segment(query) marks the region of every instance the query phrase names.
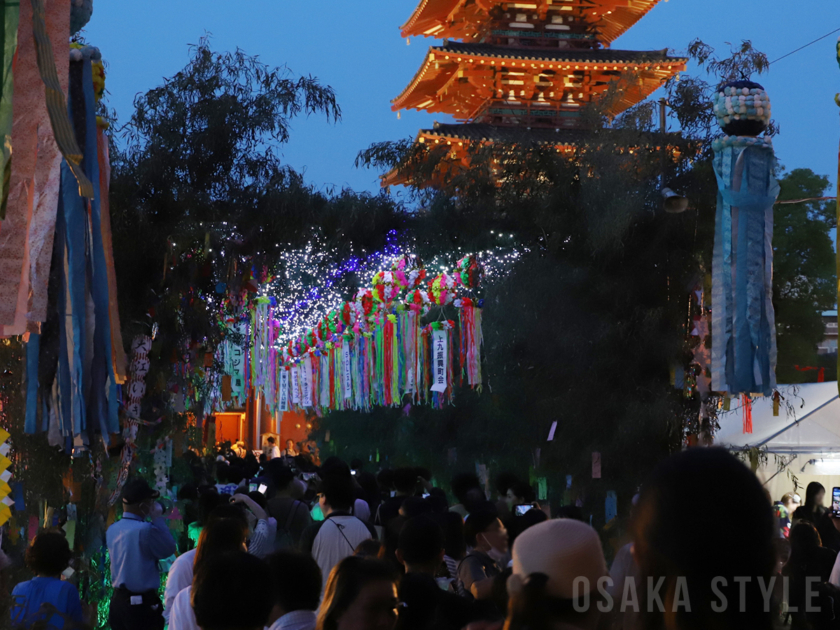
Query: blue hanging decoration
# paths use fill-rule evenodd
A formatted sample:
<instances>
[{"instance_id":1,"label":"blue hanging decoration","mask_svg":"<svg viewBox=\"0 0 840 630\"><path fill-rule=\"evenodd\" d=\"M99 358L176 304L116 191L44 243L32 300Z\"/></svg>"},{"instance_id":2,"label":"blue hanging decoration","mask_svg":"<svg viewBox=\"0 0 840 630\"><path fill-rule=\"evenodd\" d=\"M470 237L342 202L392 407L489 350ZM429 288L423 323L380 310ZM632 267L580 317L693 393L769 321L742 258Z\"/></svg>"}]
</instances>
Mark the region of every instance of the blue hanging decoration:
<instances>
[{"instance_id":1,"label":"blue hanging decoration","mask_svg":"<svg viewBox=\"0 0 840 630\"><path fill-rule=\"evenodd\" d=\"M719 188L716 213L714 251L712 267L712 390L731 394L770 393L776 388L775 370L777 355L774 308L772 303L773 237L773 207L780 187L774 176L776 161L770 138L760 136L767 128L771 115L770 101L761 85L748 81L733 81L721 86L714 98L714 112L725 135L713 141L714 169Z\"/></svg>"},{"instance_id":2,"label":"blue hanging decoration","mask_svg":"<svg viewBox=\"0 0 840 630\"><path fill-rule=\"evenodd\" d=\"M119 432L119 399L112 355L107 264L101 222L100 187L95 186L93 198L82 197L74 176L65 160L62 166L50 284L50 313L41 333L32 333L26 348L26 406L25 429L27 433L50 430L51 437L59 438L67 451L74 448L74 438L81 437L81 443L90 444L93 434L98 434L107 445L110 434ZM70 70L69 118L83 154L81 167L89 181L100 183L96 109L92 63L101 59L98 49L87 46L71 51Z\"/></svg>"}]
</instances>

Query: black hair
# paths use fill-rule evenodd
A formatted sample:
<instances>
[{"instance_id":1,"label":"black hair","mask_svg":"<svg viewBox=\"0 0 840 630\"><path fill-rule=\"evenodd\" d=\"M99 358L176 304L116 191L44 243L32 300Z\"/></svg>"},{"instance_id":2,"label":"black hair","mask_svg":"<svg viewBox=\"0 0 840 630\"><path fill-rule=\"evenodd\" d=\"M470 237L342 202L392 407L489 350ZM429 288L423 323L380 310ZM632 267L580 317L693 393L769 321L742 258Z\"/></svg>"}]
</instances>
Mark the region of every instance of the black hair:
<instances>
[{"instance_id":1,"label":"black hair","mask_svg":"<svg viewBox=\"0 0 840 630\"><path fill-rule=\"evenodd\" d=\"M217 461L215 467L215 474L217 481L221 484L226 484L229 480L230 466L227 462Z\"/></svg>"},{"instance_id":2,"label":"black hair","mask_svg":"<svg viewBox=\"0 0 840 630\"><path fill-rule=\"evenodd\" d=\"M31 545L26 549L25 558L26 565L37 575L48 577L58 576L68 567L72 556L72 551L64 534L53 531L45 531L36 535Z\"/></svg>"},{"instance_id":3,"label":"black hair","mask_svg":"<svg viewBox=\"0 0 840 630\"><path fill-rule=\"evenodd\" d=\"M212 519L201 531L194 560L194 568L217 556L241 550L242 546L246 541L249 529L247 523L235 518Z\"/></svg>"},{"instance_id":4,"label":"black hair","mask_svg":"<svg viewBox=\"0 0 840 630\"><path fill-rule=\"evenodd\" d=\"M499 495L505 495L510 487L519 482L519 478L513 473L509 471L504 471L497 476L495 483L496 489Z\"/></svg>"},{"instance_id":5,"label":"black hair","mask_svg":"<svg viewBox=\"0 0 840 630\"><path fill-rule=\"evenodd\" d=\"M516 538L527 529L535 525L548 520L548 517L544 511L534 508L521 515L514 515L511 519L508 529L511 548Z\"/></svg>"},{"instance_id":6,"label":"black hair","mask_svg":"<svg viewBox=\"0 0 840 630\"><path fill-rule=\"evenodd\" d=\"M246 515L244 506L241 504L232 504L228 502L224 502L215 508L210 514L205 525L213 521L221 519L232 519L244 524L247 529L248 525L248 520ZM224 495L222 499L226 501L230 498Z\"/></svg>"},{"instance_id":7,"label":"black hair","mask_svg":"<svg viewBox=\"0 0 840 630\"><path fill-rule=\"evenodd\" d=\"M339 619L348 609L367 585L381 581L389 581L396 584L397 575L389 562L353 556L344 559L334 567L328 579L322 604L319 611L317 627L320 630L337 630Z\"/></svg>"},{"instance_id":8,"label":"black hair","mask_svg":"<svg viewBox=\"0 0 840 630\"><path fill-rule=\"evenodd\" d=\"M273 444L276 442L275 438L270 436L270 437L267 438L267 443L272 444Z\"/></svg>"},{"instance_id":9,"label":"black hair","mask_svg":"<svg viewBox=\"0 0 840 630\"><path fill-rule=\"evenodd\" d=\"M427 481L431 481L433 476L431 470L427 468L423 467L415 467L414 469L416 476L421 478Z\"/></svg>"},{"instance_id":10,"label":"black hair","mask_svg":"<svg viewBox=\"0 0 840 630\"><path fill-rule=\"evenodd\" d=\"M804 563L813 557L815 550L822 546L822 541L817 529L810 521L801 521L789 531L790 553L790 560L791 564Z\"/></svg>"},{"instance_id":11,"label":"black hair","mask_svg":"<svg viewBox=\"0 0 840 630\"><path fill-rule=\"evenodd\" d=\"M376 476L377 481L380 487L384 491L388 491L393 489L394 477L394 471L390 469L382 469Z\"/></svg>"},{"instance_id":12,"label":"black hair","mask_svg":"<svg viewBox=\"0 0 840 630\"><path fill-rule=\"evenodd\" d=\"M326 503L334 510L343 511L348 511L353 507L355 499L355 489L351 478L340 476L330 474L323 480L319 491L324 495Z\"/></svg>"},{"instance_id":13,"label":"black hair","mask_svg":"<svg viewBox=\"0 0 840 630\"><path fill-rule=\"evenodd\" d=\"M258 491L247 492L247 496L263 509L267 509L267 500L264 494L263 494Z\"/></svg>"},{"instance_id":14,"label":"black hair","mask_svg":"<svg viewBox=\"0 0 840 630\"><path fill-rule=\"evenodd\" d=\"M206 525L211 513L217 508L226 503L227 495L223 496L221 495L213 489L213 491L206 492L200 496L198 504L198 522L200 526Z\"/></svg>"},{"instance_id":15,"label":"black hair","mask_svg":"<svg viewBox=\"0 0 840 630\"><path fill-rule=\"evenodd\" d=\"M478 477L470 473L463 473L453 476L451 483L451 488L454 495L459 502L464 505L470 502L468 495L469 491L476 489L481 490L481 486Z\"/></svg>"},{"instance_id":16,"label":"black hair","mask_svg":"<svg viewBox=\"0 0 840 630\"><path fill-rule=\"evenodd\" d=\"M402 504L401 509L406 518L413 518L422 515L429 514L433 511L432 506L429 502L421 497L410 496L405 498Z\"/></svg>"},{"instance_id":17,"label":"black hair","mask_svg":"<svg viewBox=\"0 0 840 630\"><path fill-rule=\"evenodd\" d=\"M588 612L576 612L575 605L578 601L570 599L561 599L550 595L547 589L549 579L547 575L542 573L534 573L526 577L520 589L516 590L510 597L507 606L508 614L504 630L529 630L537 628L550 628L555 626L557 621L566 621L577 626L576 621L587 616ZM497 590L498 579L494 584L494 600L503 597ZM596 607L593 601L591 608ZM587 624L579 624L583 627Z\"/></svg>"},{"instance_id":18,"label":"black hair","mask_svg":"<svg viewBox=\"0 0 840 630\"><path fill-rule=\"evenodd\" d=\"M177 496L177 500L194 500L199 499L199 495L198 488L196 484L192 482L184 484L178 491Z\"/></svg>"},{"instance_id":19,"label":"black hair","mask_svg":"<svg viewBox=\"0 0 840 630\"><path fill-rule=\"evenodd\" d=\"M532 487L528 484L523 482L517 481L512 484L509 488L516 497L522 498L524 503L531 503L536 500L536 496Z\"/></svg>"},{"instance_id":20,"label":"black hair","mask_svg":"<svg viewBox=\"0 0 840 630\"><path fill-rule=\"evenodd\" d=\"M230 466L227 474L228 478L228 482L232 484L239 485L245 477L244 470L241 466Z\"/></svg>"},{"instance_id":21,"label":"black hair","mask_svg":"<svg viewBox=\"0 0 840 630\"><path fill-rule=\"evenodd\" d=\"M350 468L346 462L335 456L331 456L322 463L321 468L321 474L322 478L326 475L338 475L348 477L352 477Z\"/></svg>"},{"instance_id":22,"label":"black hair","mask_svg":"<svg viewBox=\"0 0 840 630\"><path fill-rule=\"evenodd\" d=\"M404 494L411 495L415 493L417 486L417 474L415 468L398 468L394 473L393 481L396 491Z\"/></svg>"},{"instance_id":23,"label":"black hair","mask_svg":"<svg viewBox=\"0 0 840 630\"><path fill-rule=\"evenodd\" d=\"M275 458L269 461L266 467L266 472L273 482L275 489L282 491L286 490L294 479L294 472L280 459Z\"/></svg>"},{"instance_id":24,"label":"black hair","mask_svg":"<svg viewBox=\"0 0 840 630\"><path fill-rule=\"evenodd\" d=\"M445 539L445 554L459 562L466 554L466 543L464 522L460 515L455 512L448 512L440 515L441 523Z\"/></svg>"},{"instance_id":25,"label":"black hair","mask_svg":"<svg viewBox=\"0 0 840 630\"><path fill-rule=\"evenodd\" d=\"M285 614L298 610L316 611L319 605L322 587L322 574L318 564L311 555L291 550L283 550L274 553L266 559L274 577L275 593L275 600L283 610Z\"/></svg>"},{"instance_id":26,"label":"black hair","mask_svg":"<svg viewBox=\"0 0 840 630\"><path fill-rule=\"evenodd\" d=\"M465 522L465 539L468 545L475 547L477 544L477 536L483 533L498 520L498 516L494 513L488 511L472 512L467 518Z\"/></svg>"},{"instance_id":27,"label":"black hair","mask_svg":"<svg viewBox=\"0 0 840 630\"><path fill-rule=\"evenodd\" d=\"M818 482L810 482L806 489L806 497L804 505L806 512L814 512L817 506L816 497L821 492L825 493L825 487Z\"/></svg>"},{"instance_id":28,"label":"black hair","mask_svg":"<svg viewBox=\"0 0 840 630\"><path fill-rule=\"evenodd\" d=\"M401 607L399 615L398 626L400 630L425 630L434 628L436 623L443 620L438 619L439 611L433 602L438 600L440 590L433 577L423 573L408 573L401 578L398 590L398 594ZM445 619L451 623L452 619ZM452 627L460 627L453 624Z\"/></svg>"},{"instance_id":29,"label":"black hair","mask_svg":"<svg viewBox=\"0 0 840 630\"><path fill-rule=\"evenodd\" d=\"M193 584L191 598L197 624L204 630L228 630L232 628L261 628L265 626L274 604L276 590L272 582L272 573L265 562L245 552L236 552L212 558L197 568Z\"/></svg>"},{"instance_id":30,"label":"black hair","mask_svg":"<svg viewBox=\"0 0 840 630\"><path fill-rule=\"evenodd\" d=\"M436 513L443 513L448 511L449 505L444 489L434 487L430 489L429 494L430 496L426 499L432 508L432 511Z\"/></svg>"},{"instance_id":31,"label":"black hair","mask_svg":"<svg viewBox=\"0 0 840 630\"><path fill-rule=\"evenodd\" d=\"M364 465L363 461L361 459L355 458L350 462L350 466L352 470L360 471L363 469Z\"/></svg>"},{"instance_id":32,"label":"black hair","mask_svg":"<svg viewBox=\"0 0 840 630\"><path fill-rule=\"evenodd\" d=\"M635 555L639 564L641 584L656 584L664 577L666 591L681 578L690 612L682 605L675 612L674 626L686 630L715 629L726 630L747 627L756 630L769 630L772 626L772 613L765 605L760 585L767 584L775 569L775 554L772 540L777 533L770 504L758 479L740 460L721 448L692 448L677 454L659 464L642 490L633 521ZM721 512L739 526L713 536L710 542L716 551L710 554L708 545L690 544L686 542L709 539L710 532L719 532ZM661 626L663 622L661 611L648 610L647 628ZM714 609L723 598L731 603L722 613ZM716 510L700 510L698 506L716 504ZM645 601L645 596L639 593L640 600Z\"/></svg>"},{"instance_id":33,"label":"black hair","mask_svg":"<svg viewBox=\"0 0 840 630\"><path fill-rule=\"evenodd\" d=\"M444 534L440 526L428 516L422 515L407 520L399 533L398 548L402 555L404 562L410 564L427 565L438 559L445 546Z\"/></svg>"}]
</instances>

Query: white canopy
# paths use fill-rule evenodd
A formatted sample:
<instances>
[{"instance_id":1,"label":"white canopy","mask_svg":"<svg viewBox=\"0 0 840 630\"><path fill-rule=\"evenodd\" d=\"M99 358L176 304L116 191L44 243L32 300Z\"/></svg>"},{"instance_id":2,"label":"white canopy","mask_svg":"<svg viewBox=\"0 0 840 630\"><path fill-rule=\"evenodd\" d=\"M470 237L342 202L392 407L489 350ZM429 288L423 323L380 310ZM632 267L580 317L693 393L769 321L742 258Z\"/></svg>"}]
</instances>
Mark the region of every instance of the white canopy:
<instances>
[{"instance_id":1,"label":"white canopy","mask_svg":"<svg viewBox=\"0 0 840 630\"><path fill-rule=\"evenodd\" d=\"M715 437L715 444L734 450L740 450L747 446L764 448L771 453L788 454L803 454L840 453L840 400L837 381L793 386L784 384L778 388L784 399L778 416L773 416L773 400L769 397L759 398L753 402L752 411L753 434L743 434L743 412L736 400L732 400L734 410L719 414L720 429Z\"/></svg>"}]
</instances>

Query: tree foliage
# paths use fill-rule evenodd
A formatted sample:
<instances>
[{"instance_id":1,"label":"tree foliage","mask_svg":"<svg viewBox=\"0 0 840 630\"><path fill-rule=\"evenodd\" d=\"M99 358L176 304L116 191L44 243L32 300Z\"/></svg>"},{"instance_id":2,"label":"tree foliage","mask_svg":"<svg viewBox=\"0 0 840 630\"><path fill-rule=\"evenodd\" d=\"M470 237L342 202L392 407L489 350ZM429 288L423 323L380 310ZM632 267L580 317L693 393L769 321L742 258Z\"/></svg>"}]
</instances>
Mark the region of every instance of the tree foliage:
<instances>
[{"instance_id":1,"label":"tree foliage","mask_svg":"<svg viewBox=\"0 0 840 630\"><path fill-rule=\"evenodd\" d=\"M812 380L814 375L796 370L796 366L815 367L818 363L816 347L826 334L821 312L836 308L836 276L835 257L831 234L836 225L835 204L823 201L807 201L794 204L776 204L774 214L774 296L779 352L777 375L779 382L794 383ZM781 189L779 200L812 199L822 197L829 186L828 177L818 175L809 169L795 169L780 178Z\"/></svg>"}]
</instances>

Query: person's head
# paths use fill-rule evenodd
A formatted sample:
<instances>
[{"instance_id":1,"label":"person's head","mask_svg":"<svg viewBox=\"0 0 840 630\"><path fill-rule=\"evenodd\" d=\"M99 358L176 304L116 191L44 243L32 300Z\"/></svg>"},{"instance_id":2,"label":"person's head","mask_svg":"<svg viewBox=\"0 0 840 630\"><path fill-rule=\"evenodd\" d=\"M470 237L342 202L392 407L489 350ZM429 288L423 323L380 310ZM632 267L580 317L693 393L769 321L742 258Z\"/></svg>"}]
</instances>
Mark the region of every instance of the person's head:
<instances>
[{"instance_id":1,"label":"person's head","mask_svg":"<svg viewBox=\"0 0 840 630\"><path fill-rule=\"evenodd\" d=\"M509 531L510 543L511 545L515 544L515 541L518 536L531 527L540 523L547 521L548 517L543 510L537 508L533 508L521 515L513 515L510 521Z\"/></svg>"},{"instance_id":2,"label":"person's head","mask_svg":"<svg viewBox=\"0 0 840 630\"><path fill-rule=\"evenodd\" d=\"M504 471L497 476L495 485L497 493L499 499L507 499L507 492L510 487L519 482L519 478L513 473L508 471Z\"/></svg>"},{"instance_id":3,"label":"person's head","mask_svg":"<svg viewBox=\"0 0 840 630\"><path fill-rule=\"evenodd\" d=\"M394 471L394 476L393 481L395 489L398 495L405 496L413 496L417 490L418 477L415 468L400 468Z\"/></svg>"},{"instance_id":4,"label":"person's head","mask_svg":"<svg viewBox=\"0 0 840 630\"><path fill-rule=\"evenodd\" d=\"M294 479L294 472L284 463L282 459L276 458L269 461L266 465L266 472L272 482L276 491L283 493L288 491L290 485Z\"/></svg>"},{"instance_id":5,"label":"person's head","mask_svg":"<svg viewBox=\"0 0 840 630\"><path fill-rule=\"evenodd\" d=\"M776 531L771 507L764 495L762 485L751 471L734 456L719 448L694 448L678 453L658 465L642 489L633 520L634 556L638 564L642 586L662 582L664 609L672 612L672 626L681 630L714 628L724 630L745 627L760 629L769 628L772 623L770 611L765 609L760 583L767 584L775 568L773 540ZM657 626L663 622L662 611L645 611L650 617L648 626ZM720 513L739 526L720 530ZM724 596L730 604L721 613L714 609ZM689 601L691 613L684 606L675 606L675 601ZM698 505L716 505L715 509L706 511L698 509ZM687 541L705 541L709 544L692 544Z\"/></svg>"},{"instance_id":6,"label":"person's head","mask_svg":"<svg viewBox=\"0 0 840 630\"><path fill-rule=\"evenodd\" d=\"M562 518L572 519L584 522L584 517L583 510L578 505L565 505L558 510L557 517Z\"/></svg>"},{"instance_id":7,"label":"person's head","mask_svg":"<svg viewBox=\"0 0 840 630\"><path fill-rule=\"evenodd\" d=\"M508 550L508 533L496 514L488 512L472 512L465 521L465 537L467 544L478 550L485 552L492 550L503 553Z\"/></svg>"},{"instance_id":8,"label":"person's head","mask_svg":"<svg viewBox=\"0 0 840 630\"><path fill-rule=\"evenodd\" d=\"M452 492L460 504L466 506L476 500L477 494L482 493L479 479L474 474L466 473L462 473L454 476L451 482L451 486Z\"/></svg>"},{"instance_id":9,"label":"person's head","mask_svg":"<svg viewBox=\"0 0 840 630\"><path fill-rule=\"evenodd\" d=\"M390 469L383 469L377 474L376 478L379 486L381 490L385 492L389 492L393 489L394 481L394 471Z\"/></svg>"},{"instance_id":10,"label":"person's head","mask_svg":"<svg viewBox=\"0 0 840 630\"><path fill-rule=\"evenodd\" d=\"M273 437L268 437L267 440L267 442L270 446L274 446L276 442L275 438Z\"/></svg>"},{"instance_id":11,"label":"person's head","mask_svg":"<svg viewBox=\"0 0 840 630\"><path fill-rule=\"evenodd\" d=\"M320 476L323 478L330 475L352 478L350 467L346 462L335 456L332 456L323 462L320 471Z\"/></svg>"},{"instance_id":12,"label":"person's head","mask_svg":"<svg viewBox=\"0 0 840 630\"><path fill-rule=\"evenodd\" d=\"M523 482L517 481L507 488L506 499L509 508L513 510L514 506L524 504L529 504L535 502L535 494L531 486Z\"/></svg>"},{"instance_id":13,"label":"person's head","mask_svg":"<svg viewBox=\"0 0 840 630\"><path fill-rule=\"evenodd\" d=\"M374 559L385 559L386 549L382 542L376 540L368 539L361 542L354 551L355 556Z\"/></svg>"},{"instance_id":14,"label":"person's head","mask_svg":"<svg viewBox=\"0 0 840 630\"><path fill-rule=\"evenodd\" d=\"M782 496L781 503L787 508L790 513L796 510L799 506L801 502L801 498L800 495L794 492L788 492Z\"/></svg>"},{"instance_id":15,"label":"person's head","mask_svg":"<svg viewBox=\"0 0 840 630\"><path fill-rule=\"evenodd\" d=\"M57 578L66 570L72 558L72 552L64 534L52 531L47 531L37 534L32 543L26 550L25 557L26 566L37 576Z\"/></svg>"},{"instance_id":16,"label":"person's head","mask_svg":"<svg viewBox=\"0 0 840 630\"><path fill-rule=\"evenodd\" d=\"M198 567L201 563L219 555L239 551L247 551L246 540L248 533L247 525L243 526L243 522L238 518L216 518L210 520L203 528L200 535L194 560L194 567Z\"/></svg>"},{"instance_id":17,"label":"person's head","mask_svg":"<svg viewBox=\"0 0 840 630\"><path fill-rule=\"evenodd\" d=\"M150 487L147 481L141 478L135 478L126 482L122 489L121 496L123 508L124 512L130 513L144 518L150 515L154 501L159 497L160 493Z\"/></svg>"},{"instance_id":18,"label":"person's head","mask_svg":"<svg viewBox=\"0 0 840 630\"><path fill-rule=\"evenodd\" d=\"M299 610L316 611L319 605L322 587L322 575L319 566L312 556L291 550L282 550L274 553L267 558L267 562L272 574L275 591L275 604L277 617Z\"/></svg>"},{"instance_id":19,"label":"person's head","mask_svg":"<svg viewBox=\"0 0 840 630\"><path fill-rule=\"evenodd\" d=\"M293 440L289 439L286 442L286 446L287 450L295 450L295 444Z\"/></svg>"},{"instance_id":20,"label":"person's head","mask_svg":"<svg viewBox=\"0 0 840 630\"><path fill-rule=\"evenodd\" d=\"M355 498L354 485L351 478L338 475L327 475L321 484L319 491L319 498L320 506L324 515L328 516L333 512L341 511L342 512L350 511L353 506Z\"/></svg>"},{"instance_id":21,"label":"person's head","mask_svg":"<svg viewBox=\"0 0 840 630\"><path fill-rule=\"evenodd\" d=\"M328 579L323 601L318 615L317 630L393 630L397 620L397 599L396 576L391 566L387 562L352 556L343 560L334 567Z\"/></svg>"},{"instance_id":22,"label":"person's head","mask_svg":"<svg viewBox=\"0 0 840 630\"><path fill-rule=\"evenodd\" d=\"M789 537L791 553L791 558L804 561L807 558L812 555L815 550L822 546L821 538L815 526L810 521L801 521L790 530Z\"/></svg>"},{"instance_id":23,"label":"person's head","mask_svg":"<svg viewBox=\"0 0 840 630\"><path fill-rule=\"evenodd\" d=\"M207 522L212 512L217 508L227 503L227 495L221 495L214 490L205 492L200 496L198 506L198 524L203 527Z\"/></svg>"},{"instance_id":24,"label":"person's head","mask_svg":"<svg viewBox=\"0 0 840 630\"><path fill-rule=\"evenodd\" d=\"M213 557L196 568L191 594L191 601L197 624L204 630L262 630L266 625L274 604L276 591L272 581L272 572L265 562L245 552L241 551Z\"/></svg>"},{"instance_id":25,"label":"person's head","mask_svg":"<svg viewBox=\"0 0 840 630\"><path fill-rule=\"evenodd\" d=\"M464 521L458 513L454 512L447 512L441 516L442 522L442 527L445 539L445 552L447 556L459 561L466 555L466 545Z\"/></svg>"},{"instance_id":26,"label":"person's head","mask_svg":"<svg viewBox=\"0 0 840 630\"><path fill-rule=\"evenodd\" d=\"M399 510L399 514L406 518L413 518L422 514L428 514L432 512L432 505L425 498L414 496L408 496L402 503Z\"/></svg>"},{"instance_id":27,"label":"person's head","mask_svg":"<svg viewBox=\"0 0 840 630\"><path fill-rule=\"evenodd\" d=\"M404 574L400 579L398 592L400 607L398 623L399 630L428 630L434 628L438 609L434 604L439 598L440 588L432 576L425 573L414 573Z\"/></svg>"},{"instance_id":28,"label":"person's head","mask_svg":"<svg viewBox=\"0 0 840 630\"><path fill-rule=\"evenodd\" d=\"M825 489L823 485L817 482L810 482L806 489L805 509L809 511L816 511L816 507L822 507L823 505L825 494Z\"/></svg>"},{"instance_id":29,"label":"person's head","mask_svg":"<svg viewBox=\"0 0 840 630\"><path fill-rule=\"evenodd\" d=\"M227 519L234 520L244 528L248 528L248 519L246 515L246 510L242 504L235 504L229 503L228 495L224 495L222 504L218 506L210 512L205 525L217 520Z\"/></svg>"},{"instance_id":30,"label":"person's head","mask_svg":"<svg viewBox=\"0 0 840 630\"><path fill-rule=\"evenodd\" d=\"M598 601L598 581L608 573L598 533L588 525L572 519L558 519L533 526L519 536L513 547L513 570L507 586L512 598L506 627L512 630L523 628L550 628L565 624L579 628L595 628L599 620Z\"/></svg>"},{"instance_id":31,"label":"person's head","mask_svg":"<svg viewBox=\"0 0 840 630\"><path fill-rule=\"evenodd\" d=\"M433 577L443 561L445 550L445 541L443 532L440 526L428 516L422 515L410 519L404 524L398 538L398 547L396 551L397 560L404 565L408 573L428 573Z\"/></svg>"}]
</instances>

